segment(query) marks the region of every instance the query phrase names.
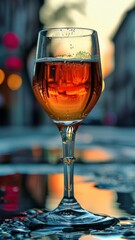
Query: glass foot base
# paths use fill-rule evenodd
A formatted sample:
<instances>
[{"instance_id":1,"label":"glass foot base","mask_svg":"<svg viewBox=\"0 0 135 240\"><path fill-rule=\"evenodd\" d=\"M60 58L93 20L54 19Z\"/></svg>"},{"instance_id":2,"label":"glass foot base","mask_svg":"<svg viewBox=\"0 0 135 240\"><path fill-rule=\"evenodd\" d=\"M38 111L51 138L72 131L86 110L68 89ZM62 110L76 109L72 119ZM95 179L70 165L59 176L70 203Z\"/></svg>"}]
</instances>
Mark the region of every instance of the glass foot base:
<instances>
[{"instance_id":1,"label":"glass foot base","mask_svg":"<svg viewBox=\"0 0 135 240\"><path fill-rule=\"evenodd\" d=\"M55 210L45 213L39 214L37 217L39 220L43 222L47 225L56 226L60 226L73 228L86 229L86 228L91 229L104 229L110 226L114 225L119 221L115 218L104 215L102 215L94 214L88 211L83 209L76 201L75 203L69 204L65 204L61 203Z\"/></svg>"}]
</instances>

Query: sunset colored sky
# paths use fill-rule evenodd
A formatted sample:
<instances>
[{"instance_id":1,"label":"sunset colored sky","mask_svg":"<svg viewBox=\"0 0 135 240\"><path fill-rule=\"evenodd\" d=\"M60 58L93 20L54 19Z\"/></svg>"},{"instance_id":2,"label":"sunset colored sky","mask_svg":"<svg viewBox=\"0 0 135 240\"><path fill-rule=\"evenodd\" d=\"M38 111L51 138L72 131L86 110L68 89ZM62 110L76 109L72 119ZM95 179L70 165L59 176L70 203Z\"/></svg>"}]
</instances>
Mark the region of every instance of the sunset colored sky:
<instances>
[{"instance_id":1,"label":"sunset colored sky","mask_svg":"<svg viewBox=\"0 0 135 240\"><path fill-rule=\"evenodd\" d=\"M89 20L88 22L86 21L84 25L87 26L91 27L97 30L98 32L100 45L102 61L103 74L104 76L108 74L113 68L113 59L114 47L111 38L114 35L118 28L126 12L135 5L135 0L86 0L86 7L85 5L86 16Z\"/></svg>"}]
</instances>

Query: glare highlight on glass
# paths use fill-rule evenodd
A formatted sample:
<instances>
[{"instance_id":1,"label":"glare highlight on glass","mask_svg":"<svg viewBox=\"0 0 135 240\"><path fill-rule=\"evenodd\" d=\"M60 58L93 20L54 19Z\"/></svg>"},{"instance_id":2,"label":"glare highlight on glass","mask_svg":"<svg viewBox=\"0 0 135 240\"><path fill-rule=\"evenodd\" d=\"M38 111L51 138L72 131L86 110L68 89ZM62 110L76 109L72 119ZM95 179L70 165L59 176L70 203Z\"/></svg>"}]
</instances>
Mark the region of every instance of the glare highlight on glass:
<instances>
[{"instance_id":1,"label":"glare highlight on glass","mask_svg":"<svg viewBox=\"0 0 135 240\"><path fill-rule=\"evenodd\" d=\"M20 75L16 74L12 74L8 76L10 77L7 78L7 84L10 89L14 91L15 90L17 90L21 87L22 83L22 79Z\"/></svg>"},{"instance_id":2,"label":"glare highlight on glass","mask_svg":"<svg viewBox=\"0 0 135 240\"><path fill-rule=\"evenodd\" d=\"M105 87L105 82L106 81L102 80L102 93L104 91Z\"/></svg>"}]
</instances>

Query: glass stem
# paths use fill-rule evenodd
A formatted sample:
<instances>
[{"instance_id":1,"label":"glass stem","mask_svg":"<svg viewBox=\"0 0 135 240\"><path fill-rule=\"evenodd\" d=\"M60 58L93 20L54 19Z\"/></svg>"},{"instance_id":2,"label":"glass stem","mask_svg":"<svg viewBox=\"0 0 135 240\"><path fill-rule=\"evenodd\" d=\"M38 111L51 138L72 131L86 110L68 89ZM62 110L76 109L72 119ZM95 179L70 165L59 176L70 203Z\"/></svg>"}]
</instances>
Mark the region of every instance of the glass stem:
<instances>
[{"instance_id":1,"label":"glass stem","mask_svg":"<svg viewBox=\"0 0 135 240\"><path fill-rule=\"evenodd\" d=\"M74 152L74 148L75 138L76 128L73 126L64 126L63 129L62 128L60 132L61 132L63 148L63 153L64 171L64 198L62 198L66 200L72 199L73 201L74 197L74 159L75 161Z\"/></svg>"}]
</instances>

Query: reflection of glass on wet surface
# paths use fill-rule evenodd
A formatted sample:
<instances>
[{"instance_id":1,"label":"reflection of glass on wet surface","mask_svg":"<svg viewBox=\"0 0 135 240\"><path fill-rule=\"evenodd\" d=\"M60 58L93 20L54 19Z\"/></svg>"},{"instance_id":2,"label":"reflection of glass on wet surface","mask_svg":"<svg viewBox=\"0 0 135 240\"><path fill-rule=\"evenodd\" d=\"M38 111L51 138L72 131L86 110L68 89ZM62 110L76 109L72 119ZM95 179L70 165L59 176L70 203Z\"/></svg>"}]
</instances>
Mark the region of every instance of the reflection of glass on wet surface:
<instances>
[{"instance_id":1,"label":"reflection of glass on wet surface","mask_svg":"<svg viewBox=\"0 0 135 240\"><path fill-rule=\"evenodd\" d=\"M133 130L117 130L115 133L115 129L108 134L99 128L97 137L93 129L90 134L86 131L82 134L81 130L77 135L76 154L77 159L75 165L75 196L83 207L94 212L107 214L120 218L120 223L113 227L105 230L88 230L87 232L79 231L74 232L72 228L59 232L59 229L46 229L44 237L43 230L40 239L78 239L84 240L89 239L93 240L100 239L135 239L135 199L134 195L135 189L135 168L134 164L135 160L135 134ZM32 233L35 240L40 238L36 236L38 229L34 231L29 230L28 223L33 229L36 220L32 216L38 212L38 209L46 208L51 209L55 208L59 202L63 194L63 165L60 159L62 155L61 152L61 142L56 134L53 140L44 141L44 136L40 134L36 139L32 136L24 139L22 138L17 142L14 138L9 144L7 140L2 139L0 150L0 162L6 164L1 164L0 173L0 216L1 224L5 218L11 218L20 215L22 219L12 221L8 220L1 225L0 235L0 240L4 236L10 237L20 235L20 239L29 239ZM29 220L24 223L24 219L28 217ZM11 226L12 231L9 230Z\"/></svg>"},{"instance_id":2,"label":"reflection of glass on wet surface","mask_svg":"<svg viewBox=\"0 0 135 240\"><path fill-rule=\"evenodd\" d=\"M115 188L111 185L106 188L107 181L114 175L114 171L110 176L107 175L107 168L109 171L109 173L114 170L114 166L115 166L115 176L119 171L119 165L117 169L116 164L109 163L105 163L89 164L83 165L83 171L82 168L82 164L77 163L75 173L75 193L76 197L82 206L88 210L95 211L93 212L108 214L117 217L121 217L122 229L119 225L105 230L100 231L95 230L89 231L85 233L80 232L79 238L75 238L78 231L74 233L74 238L73 236L72 229L69 229L69 233L62 233L63 238L58 238L56 232L58 232L58 229L46 229L45 234L46 236L50 234L49 239L82 239L80 240L90 239L94 240L99 239L110 239L120 239L121 236L135 234L134 231L135 220L134 215L134 202L133 191L122 192L117 192ZM25 215L25 210L34 208L32 212L28 212L28 216L35 214L34 209L38 207L52 209L56 207L60 200L63 193L63 175L61 172L62 168L62 164L49 166L40 164L39 169L48 167L48 173L50 173L46 175L40 174L32 174L32 165L27 165L27 174L22 174L18 175L19 191L22 194L19 196L18 207L18 211L14 211L14 209L7 210L2 208L2 203L0 211L2 214L3 218L18 216L23 210L24 214L21 215L21 219L23 219ZM16 179L16 175L12 175L7 177L7 184L12 185ZM14 226L14 231L19 234L22 230L15 230L17 224L12 222L10 224ZM35 231L31 234L41 234L43 240L43 231L38 233L38 229L34 229ZM26 236L28 233L28 226L25 228L23 225L23 231L24 231ZM103 181L100 187L96 181L99 179ZM8 221L4 226L5 231L9 232L6 229L6 225L9 227L9 223ZM57 171L61 171L57 175L55 172L58 165ZM5 191L5 195L0 197L3 200L7 193ZM120 184L122 179L122 173L121 175L119 184ZM36 165L36 169L38 173L38 165ZM51 230L54 233L51 237ZM8 205L7 201L4 206ZM33 167L33 171L35 171L34 165ZM2 184L6 183L6 177L4 183ZM22 226L19 226L20 229L22 228ZM123 189L123 186L119 186ZM33 221L31 224L33 227ZM55 232L56 236L53 236ZM1 184L1 189L3 187ZM18 224L20 224L18 220Z\"/></svg>"},{"instance_id":3,"label":"reflection of glass on wet surface","mask_svg":"<svg viewBox=\"0 0 135 240\"><path fill-rule=\"evenodd\" d=\"M115 192L108 190L95 188L95 182L90 182L87 177L83 176L75 176L75 194L76 198L82 206L84 208L90 211L97 213L103 213L103 212L108 215L115 216L119 215L119 211L117 208L115 211L115 201L116 199ZM63 174L54 174L48 176L48 189L49 193L47 197L46 206L47 208L51 210L55 208L59 203L63 194Z\"/></svg>"}]
</instances>

